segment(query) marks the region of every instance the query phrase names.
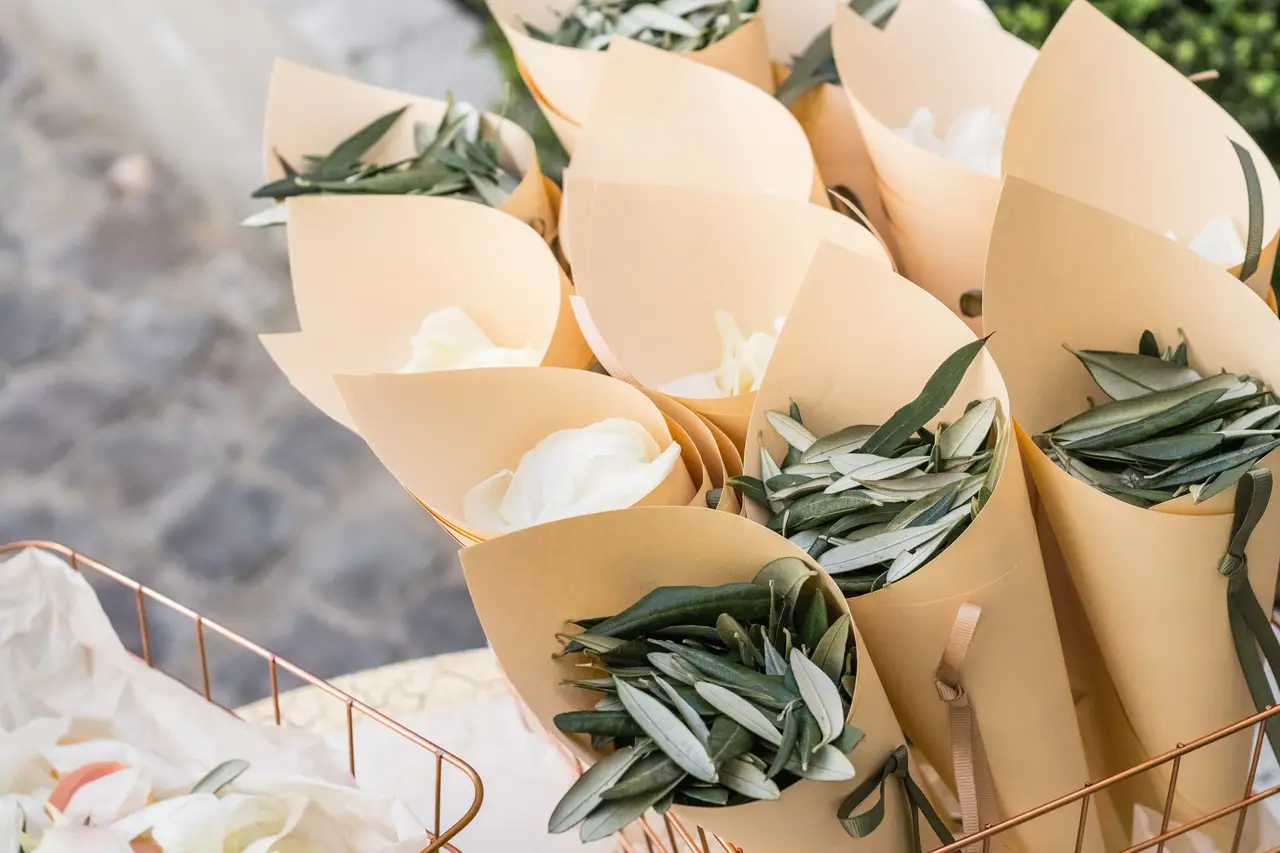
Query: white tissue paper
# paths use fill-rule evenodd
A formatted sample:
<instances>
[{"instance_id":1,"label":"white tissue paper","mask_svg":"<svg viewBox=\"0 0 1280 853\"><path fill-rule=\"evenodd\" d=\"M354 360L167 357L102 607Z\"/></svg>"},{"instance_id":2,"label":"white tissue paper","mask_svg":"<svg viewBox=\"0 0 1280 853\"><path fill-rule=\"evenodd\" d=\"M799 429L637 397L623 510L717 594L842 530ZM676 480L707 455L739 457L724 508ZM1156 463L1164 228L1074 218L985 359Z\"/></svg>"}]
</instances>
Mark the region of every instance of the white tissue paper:
<instances>
[{"instance_id":1,"label":"white tissue paper","mask_svg":"<svg viewBox=\"0 0 1280 853\"><path fill-rule=\"evenodd\" d=\"M905 128L894 130L895 134L924 149L978 173L998 178L1002 175L1002 152L1006 130L1005 120L989 107L978 107L959 113L947 130L945 140L936 136L934 115L928 107L917 107Z\"/></svg>"},{"instance_id":2,"label":"white tissue paper","mask_svg":"<svg viewBox=\"0 0 1280 853\"><path fill-rule=\"evenodd\" d=\"M721 363L715 370L684 376L661 384L658 390L669 395L693 399L710 399L730 397L758 390L786 318L776 318L774 325L774 334L758 332L745 339L730 312L717 309L714 318L721 341Z\"/></svg>"},{"instance_id":3,"label":"white tissue paper","mask_svg":"<svg viewBox=\"0 0 1280 853\"><path fill-rule=\"evenodd\" d=\"M1270 801L1264 801L1267 805L1254 807L1249 810L1247 819L1254 822L1259 836L1258 844L1252 851L1241 847L1240 853L1258 853L1275 851L1280 845L1280 827L1269 805ZM1132 833L1132 842L1135 846L1161 835L1162 815L1154 810L1139 804L1135 805ZM1168 853L1226 853L1217 848L1210 837L1199 831L1194 830L1166 842L1163 849ZM1181 828L1182 824L1171 820L1168 829L1175 830Z\"/></svg>"},{"instance_id":4,"label":"white tissue paper","mask_svg":"<svg viewBox=\"0 0 1280 853\"><path fill-rule=\"evenodd\" d=\"M130 655L117 638L90 585L58 557L31 548L0 563L0 853L25 849L41 853L222 853L223 849L261 853L301 850L337 853L399 853L425 846L425 832L399 800L356 790L339 757L317 736L285 728L260 726L243 722ZM217 795L190 793L192 785L229 758L247 760L249 768ZM51 795L62 808L49 808Z\"/></svg>"},{"instance_id":5,"label":"white tissue paper","mask_svg":"<svg viewBox=\"0 0 1280 853\"><path fill-rule=\"evenodd\" d=\"M1187 243L1187 247L1205 259L1225 268L1229 268L1242 264L1246 254L1246 247L1233 218L1224 214L1209 220L1199 233ZM1165 236L1171 240L1179 241L1174 231L1166 231Z\"/></svg>"},{"instance_id":6,"label":"white tissue paper","mask_svg":"<svg viewBox=\"0 0 1280 853\"><path fill-rule=\"evenodd\" d=\"M662 483L680 460L681 448L675 441L663 451L642 425L628 419L610 418L580 429L567 429L550 434L524 455L515 471L505 470L473 487L464 497L464 520L469 528L497 535L566 518L627 508L637 503Z\"/></svg>"},{"instance_id":7,"label":"white tissue paper","mask_svg":"<svg viewBox=\"0 0 1280 853\"><path fill-rule=\"evenodd\" d=\"M412 355L409 361L398 373L419 373L446 370L457 370L481 368L538 366L544 354L536 350L498 347L461 307L450 306L427 315L418 331L411 339Z\"/></svg>"}]
</instances>

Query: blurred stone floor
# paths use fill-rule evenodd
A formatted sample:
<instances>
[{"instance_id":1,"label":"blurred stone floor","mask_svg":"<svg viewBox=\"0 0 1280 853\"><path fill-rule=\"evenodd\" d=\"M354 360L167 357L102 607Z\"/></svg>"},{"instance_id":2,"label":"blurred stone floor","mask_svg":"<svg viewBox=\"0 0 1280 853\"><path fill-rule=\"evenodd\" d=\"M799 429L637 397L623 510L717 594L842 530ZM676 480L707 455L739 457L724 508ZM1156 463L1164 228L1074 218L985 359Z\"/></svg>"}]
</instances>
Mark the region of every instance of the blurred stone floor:
<instances>
[{"instance_id":1,"label":"blurred stone floor","mask_svg":"<svg viewBox=\"0 0 1280 853\"><path fill-rule=\"evenodd\" d=\"M243 231L213 217L200 197L160 163L100 99L87 98L13 44L0 41L0 541L49 537L93 555L322 676L483 644L451 543L380 466L362 442L311 408L277 371L256 339L257 332L296 329L280 235ZM472 50L477 26L446 1L354 4L335 0L271 0L297 30L368 80L423 91L449 87L476 100L495 98L500 88L492 63ZM267 694L266 666L214 642L209 663L217 701L232 706ZM192 625L149 609L152 647L159 661L195 677ZM128 644L138 649L133 595L107 587L103 600Z\"/></svg>"}]
</instances>

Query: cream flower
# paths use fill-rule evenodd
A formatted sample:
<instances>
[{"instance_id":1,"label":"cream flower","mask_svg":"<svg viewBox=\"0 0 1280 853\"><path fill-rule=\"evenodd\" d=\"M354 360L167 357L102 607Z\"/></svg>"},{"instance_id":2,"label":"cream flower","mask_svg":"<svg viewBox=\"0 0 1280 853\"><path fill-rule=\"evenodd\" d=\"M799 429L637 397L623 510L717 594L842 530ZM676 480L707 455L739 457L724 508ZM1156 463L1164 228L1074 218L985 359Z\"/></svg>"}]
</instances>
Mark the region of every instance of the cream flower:
<instances>
[{"instance_id":1,"label":"cream flower","mask_svg":"<svg viewBox=\"0 0 1280 853\"><path fill-rule=\"evenodd\" d=\"M627 419L611 418L580 429L567 429L550 434L524 455L515 471L505 470L475 486L464 497L464 520L470 528L491 533L505 533L565 518L627 508L638 502L662 483L680 459L680 447L674 441L663 451L642 425Z\"/></svg>"},{"instance_id":2,"label":"cream flower","mask_svg":"<svg viewBox=\"0 0 1280 853\"><path fill-rule=\"evenodd\" d=\"M1246 248L1233 218L1224 214L1209 220L1199 233L1187 243L1187 247L1205 259L1223 267L1232 267L1243 263L1246 253ZM1172 231L1166 231L1165 236L1171 240L1177 241L1177 235Z\"/></svg>"},{"instance_id":3,"label":"cream flower","mask_svg":"<svg viewBox=\"0 0 1280 853\"><path fill-rule=\"evenodd\" d=\"M133 853L129 842L112 829L105 828L67 825L50 828L44 832L34 853Z\"/></svg>"},{"instance_id":4,"label":"cream flower","mask_svg":"<svg viewBox=\"0 0 1280 853\"><path fill-rule=\"evenodd\" d=\"M895 134L926 150L981 174L999 178L1002 172L1002 152L1006 130L1005 121L989 107L978 107L959 113L947 130L945 140L936 136L934 115L928 107L917 107L905 128L894 130Z\"/></svg>"},{"instance_id":5,"label":"cream flower","mask_svg":"<svg viewBox=\"0 0 1280 853\"><path fill-rule=\"evenodd\" d=\"M398 373L418 373L435 371L495 367L537 366L544 355L536 350L498 347L461 307L450 306L427 315L417 332L411 339L412 357Z\"/></svg>"},{"instance_id":6,"label":"cream flower","mask_svg":"<svg viewBox=\"0 0 1280 853\"><path fill-rule=\"evenodd\" d=\"M776 318L773 335L759 331L745 339L731 314L723 309L715 312L716 327L721 339L721 363L715 370L688 375L661 384L658 390L673 396L695 399L711 399L735 396L759 389L785 318Z\"/></svg>"}]
</instances>

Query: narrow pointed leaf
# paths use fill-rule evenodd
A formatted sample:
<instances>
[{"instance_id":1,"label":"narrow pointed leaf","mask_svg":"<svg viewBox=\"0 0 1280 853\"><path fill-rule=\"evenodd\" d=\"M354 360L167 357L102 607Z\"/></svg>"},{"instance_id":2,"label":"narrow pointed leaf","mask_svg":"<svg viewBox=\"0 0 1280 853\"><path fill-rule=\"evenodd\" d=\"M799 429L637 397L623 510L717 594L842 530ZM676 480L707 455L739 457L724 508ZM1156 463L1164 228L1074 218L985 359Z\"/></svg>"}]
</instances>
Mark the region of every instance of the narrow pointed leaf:
<instances>
[{"instance_id":1,"label":"narrow pointed leaf","mask_svg":"<svg viewBox=\"0 0 1280 853\"><path fill-rule=\"evenodd\" d=\"M943 459L951 459L974 456L986 443L997 413L997 400L987 399L970 408L963 416L940 433L937 440L937 445Z\"/></svg>"},{"instance_id":2,"label":"narrow pointed leaf","mask_svg":"<svg viewBox=\"0 0 1280 853\"><path fill-rule=\"evenodd\" d=\"M828 744L841 734L845 720L845 712L837 686L822 670L797 649L792 652L789 660L802 698L817 722L822 736L820 743Z\"/></svg>"},{"instance_id":3,"label":"narrow pointed leaf","mask_svg":"<svg viewBox=\"0 0 1280 853\"><path fill-rule=\"evenodd\" d=\"M548 830L550 834L562 833L578 825L601 804L603 793L619 779L633 763L645 755L648 751L630 747L624 747L603 758L591 767L575 782L558 803L549 819Z\"/></svg>"},{"instance_id":4,"label":"narrow pointed leaf","mask_svg":"<svg viewBox=\"0 0 1280 853\"><path fill-rule=\"evenodd\" d=\"M781 795L778 787L767 775L754 765L739 758L728 761L721 767L721 784L730 790L756 800L776 800Z\"/></svg>"},{"instance_id":5,"label":"narrow pointed leaf","mask_svg":"<svg viewBox=\"0 0 1280 853\"><path fill-rule=\"evenodd\" d=\"M718 768L725 762L748 753L755 743L755 739L748 729L727 716L719 716L714 721L711 728L709 754Z\"/></svg>"},{"instance_id":6,"label":"narrow pointed leaf","mask_svg":"<svg viewBox=\"0 0 1280 853\"><path fill-rule=\"evenodd\" d=\"M842 614L830 627L821 638L812 654L812 660L835 685L843 674L845 655L851 623L849 614Z\"/></svg>"},{"instance_id":7,"label":"narrow pointed leaf","mask_svg":"<svg viewBox=\"0 0 1280 853\"><path fill-rule=\"evenodd\" d=\"M828 461L834 456L857 452L876 431L878 427L870 425L854 425L827 436L822 437L815 441L802 456L802 461L806 463L815 463Z\"/></svg>"},{"instance_id":8,"label":"narrow pointed leaf","mask_svg":"<svg viewBox=\"0 0 1280 853\"><path fill-rule=\"evenodd\" d=\"M660 677L654 676L653 681L668 698L686 724L706 749L709 745L710 732L696 709L682 697L679 692Z\"/></svg>"},{"instance_id":9,"label":"narrow pointed leaf","mask_svg":"<svg viewBox=\"0 0 1280 853\"><path fill-rule=\"evenodd\" d=\"M776 432L786 441L788 445L803 453L816 442L818 437L798 421L783 413L769 410L765 415Z\"/></svg>"},{"instance_id":10,"label":"narrow pointed leaf","mask_svg":"<svg viewBox=\"0 0 1280 853\"><path fill-rule=\"evenodd\" d=\"M657 746L690 775L707 782L717 782L716 770L704 746L688 727L671 711L659 701L619 679L616 685L619 697L630 714Z\"/></svg>"},{"instance_id":11,"label":"narrow pointed leaf","mask_svg":"<svg viewBox=\"0 0 1280 853\"><path fill-rule=\"evenodd\" d=\"M705 701L717 708L724 715L737 723L753 734L776 746L781 743L782 734L765 713L759 710L756 706L727 689L708 682L699 682L695 688Z\"/></svg>"},{"instance_id":12,"label":"narrow pointed leaf","mask_svg":"<svg viewBox=\"0 0 1280 853\"><path fill-rule=\"evenodd\" d=\"M811 756L807 767L803 767L794 759L787 764L787 771L806 779L823 782L842 782L855 778L855 769L846 756L831 745L825 745Z\"/></svg>"}]
</instances>

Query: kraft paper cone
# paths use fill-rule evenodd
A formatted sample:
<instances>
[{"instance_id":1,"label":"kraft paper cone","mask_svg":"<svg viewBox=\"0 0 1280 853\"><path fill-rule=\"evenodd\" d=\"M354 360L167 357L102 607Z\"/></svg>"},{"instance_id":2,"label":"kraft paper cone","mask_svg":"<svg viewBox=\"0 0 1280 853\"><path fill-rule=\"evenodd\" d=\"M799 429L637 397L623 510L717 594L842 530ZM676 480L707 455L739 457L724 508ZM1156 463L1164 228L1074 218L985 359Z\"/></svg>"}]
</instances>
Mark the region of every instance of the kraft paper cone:
<instances>
[{"instance_id":1,"label":"kraft paper cone","mask_svg":"<svg viewBox=\"0 0 1280 853\"><path fill-rule=\"evenodd\" d=\"M428 373L336 376L335 380L360 435L404 487L450 526L480 540L492 533L467 528L463 512L463 495L474 486L503 469L515 470L524 454L552 432L588 426L610 417L626 418L640 423L664 451L675 440L663 415L639 390L613 378L581 370L558 368L498 368ZM677 464L664 482L642 500L641 505L689 505L697 492L685 465Z\"/></svg>"},{"instance_id":2,"label":"kraft paper cone","mask_svg":"<svg viewBox=\"0 0 1280 853\"><path fill-rule=\"evenodd\" d=\"M808 559L800 550L765 529L731 514L692 508L652 507L581 517L517 532L463 551L460 559L484 631L509 680L542 726L588 764L599 758L583 741L557 731L552 721L557 713L591 708L594 700L589 692L561 685L562 680L581 676L572 658L552 659L561 648L554 635L573 629L566 620L619 612L655 588L672 585L710 586L751 580L766 563L786 555ZM799 782L784 790L779 800L718 809L675 806L681 821L701 827L753 853L791 853L797 850L854 850L860 853L908 853L907 822L900 786L888 785L886 817L879 829L865 840L850 840L835 817L838 806L859 782L876 773L903 738L855 623L858 680L848 721L867 735L850 755L857 780L844 783ZM823 582L833 608L848 612L833 584Z\"/></svg>"},{"instance_id":3,"label":"kraft paper cone","mask_svg":"<svg viewBox=\"0 0 1280 853\"><path fill-rule=\"evenodd\" d=\"M915 108L926 105L934 112L939 130L947 128L960 112L985 105L1008 120L1021 85L1035 60L1035 49L950 0L904 0L883 31L842 6L836 12L832 36L836 64L880 180L891 237L906 276L930 292L957 314L963 293L982 287L983 258L999 193L999 181L931 153L892 132L906 126ZM975 331L981 327L980 318L964 318Z\"/></svg>"},{"instance_id":4,"label":"kraft paper cone","mask_svg":"<svg viewBox=\"0 0 1280 853\"><path fill-rule=\"evenodd\" d=\"M1061 471L1028 438L1080 412L1097 389L1086 370L1063 347L1132 351L1144 328L1169 341L1182 328L1191 342L1192 366L1212 373L1224 368L1257 376L1274 386L1280 381L1280 323L1246 288L1229 286L1230 276L1188 250L1134 224L1013 177L1007 179L988 256L986 318L995 355L1007 374L1015 415L1025 431L1021 444L1085 613L1144 757L1151 757L1219 729L1254 713L1232 642L1226 609L1226 580L1217 572L1232 527L1233 488L1214 514L1188 514L1183 500L1148 511L1098 492ZM1246 732L1185 757L1178 780L1174 818L1185 822L1239 798L1248 767L1250 738ZM1271 608L1280 557L1280 502L1273 501L1248 544L1250 584L1265 609ZM1214 826L1228 837L1235 829L1229 818ZM1273 454L1262 463L1274 471L1280 469L1280 456ZM1168 766L1155 775L1161 788L1168 780Z\"/></svg>"},{"instance_id":5,"label":"kraft paper cone","mask_svg":"<svg viewBox=\"0 0 1280 853\"><path fill-rule=\"evenodd\" d=\"M334 373L392 373L406 364L412 352L411 339L428 313L458 305L500 346L546 349L545 366L584 367L592 358L567 304L569 284L550 249L535 233L504 213L464 200L414 196L322 196L293 199L288 241L294 294L301 332L261 336L264 346L297 389L326 414L350 428L355 428L333 382Z\"/></svg>"},{"instance_id":6,"label":"kraft paper cone","mask_svg":"<svg viewBox=\"0 0 1280 853\"><path fill-rule=\"evenodd\" d=\"M1264 206L1264 259L1248 283L1262 297L1268 292L1280 221L1280 179L1267 156L1233 118L1192 82L1084 0L1078 0L1069 7L1045 43L1010 118L1004 153L1005 171L1120 216L1160 234L1172 230L1184 244L1216 216L1231 215L1243 230L1248 224L1247 190L1239 160L1229 141L1236 141L1250 151L1260 177Z\"/></svg>"},{"instance_id":7,"label":"kraft paper cone","mask_svg":"<svg viewBox=\"0 0 1280 853\"><path fill-rule=\"evenodd\" d=\"M694 493L687 505L695 507L707 507L706 495L710 488L710 476L702 460L700 447L695 443L690 434L678 421L664 412L663 417L673 440L681 446L681 463L687 471ZM661 412L662 406L657 406Z\"/></svg>"},{"instance_id":8,"label":"kraft paper cone","mask_svg":"<svg viewBox=\"0 0 1280 853\"><path fill-rule=\"evenodd\" d=\"M574 179L566 185L581 206L568 235L575 246L575 284L607 353L596 352L602 363L611 362L644 387L656 388L673 379L715 368L720 362L721 345L713 317L718 309L730 311L743 334L774 331L775 320L786 315L819 241L830 240L864 255L888 270L890 261L882 245L857 221L799 200L740 192L683 187L587 182ZM755 395L750 393L728 398L679 400L686 406L709 418L741 448Z\"/></svg>"},{"instance_id":9,"label":"kraft paper cone","mask_svg":"<svg viewBox=\"0 0 1280 853\"><path fill-rule=\"evenodd\" d=\"M682 447L691 448L696 453L702 473L703 481L695 479L695 483L703 482L699 494L690 505L700 505L695 502L700 498L705 499L705 493L710 489L723 489L727 476L725 463L717 438L706 421L674 398L656 391L640 388L668 420L669 424L673 422L688 436L689 444L682 443ZM716 508L726 503L723 495L733 495L731 488L722 493L721 501Z\"/></svg>"},{"instance_id":10,"label":"kraft paper cone","mask_svg":"<svg viewBox=\"0 0 1280 853\"><path fill-rule=\"evenodd\" d=\"M323 154L375 119L408 104L411 108L367 155L368 160L382 165L415 156L414 125L420 122L436 127L445 113L446 102L369 85L279 59L275 63L267 101L264 135L264 167L268 181L284 177L276 152L297 168L306 156ZM502 165L522 180L500 209L531 226L549 242L558 228L557 213L549 198L533 141L527 132L514 123L487 113L484 120L497 131Z\"/></svg>"},{"instance_id":11,"label":"kraft paper cone","mask_svg":"<svg viewBox=\"0 0 1280 853\"><path fill-rule=\"evenodd\" d=\"M1011 445L991 500L961 537L919 571L881 590L849 601L905 732L954 790L948 707L937 694L936 672L961 604L978 604L983 612L965 666L964 681L986 748L1001 820L1081 788L1088 780L1085 758L1016 443ZM757 398L744 460L748 475L760 476L760 442L778 460L786 446L768 424L764 413L798 403L805 424L820 436L857 423L880 424L916 396L940 363L974 337L962 322L925 292L873 262L830 244L821 245L790 315ZM1052 813L1007 833L999 840L1009 849L1030 853L1058 849L1077 835L1078 811ZM994 396L1003 408L1004 428L1010 428L1007 390L992 357L982 352L938 420L955 421L971 400ZM1095 821L1090 823L1083 850L1100 851L1102 841ZM768 510L751 503L749 514L758 521L767 520Z\"/></svg>"},{"instance_id":12,"label":"kraft paper cone","mask_svg":"<svg viewBox=\"0 0 1280 853\"><path fill-rule=\"evenodd\" d=\"M607 59L620 39L615 39L607 51L591 51L546 43L529 36L524 25L531 24L547 30L554 28L558 16L578 5L579 0L488 0L488 5L519 61L535 84L543 103L570 123L581 126L585 121L606 73ZM758 17L723 39L702 50L680 54L696 62L724 71L770 93L774 90L764 24Z\"/></svg>"}]
</instances>

